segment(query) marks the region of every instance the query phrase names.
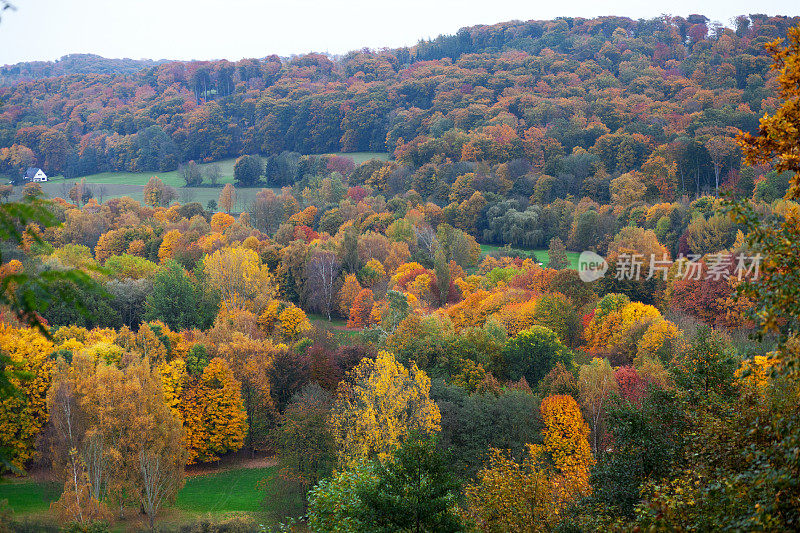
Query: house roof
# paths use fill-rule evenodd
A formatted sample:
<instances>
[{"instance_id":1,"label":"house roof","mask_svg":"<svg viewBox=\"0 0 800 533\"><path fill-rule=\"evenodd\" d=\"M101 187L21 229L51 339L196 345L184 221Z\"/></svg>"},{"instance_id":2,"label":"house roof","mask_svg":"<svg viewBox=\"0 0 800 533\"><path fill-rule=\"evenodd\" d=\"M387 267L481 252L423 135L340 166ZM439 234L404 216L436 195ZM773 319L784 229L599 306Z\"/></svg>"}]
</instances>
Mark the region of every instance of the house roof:
<instances>
[{"instance_id":1,"label":"house roof","mask_svg":"<svg viewBox=\"0 0 800 533\"><path fill-rule=\"evenodd\" d=\"M26 172L25 174L25 178L28 179L32 179L40 169L41 168L35 167L29 167Z\"/></svg>"}]
</instances>

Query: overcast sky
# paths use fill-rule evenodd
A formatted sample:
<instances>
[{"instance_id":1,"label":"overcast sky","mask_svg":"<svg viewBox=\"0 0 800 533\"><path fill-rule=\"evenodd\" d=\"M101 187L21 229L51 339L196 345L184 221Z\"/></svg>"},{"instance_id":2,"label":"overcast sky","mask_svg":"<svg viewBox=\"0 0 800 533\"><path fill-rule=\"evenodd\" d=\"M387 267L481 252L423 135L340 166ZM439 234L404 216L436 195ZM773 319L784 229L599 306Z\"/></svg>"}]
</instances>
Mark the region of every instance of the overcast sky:
<instances>
[{"instance_id":1,"label":"overcast sky","mask_svg":"<svg viewBox=\"0 0 800 533\"><path fill-rule=\"evenodd\" d=\"M3 12L0 24L0 65L30 60L53 60L70 53L93 53L108 57L164 59L240 59L244 57L262 57L275 53L283 56L310 51L340 53L365 47L375 48L413 45L420 39L457 31L460 27L511 20L550 19L559 16L577 16L622 15L634 18L649 18L665 13L684 16L698 12L727 25L737 14L800 15L800 0L720 0L696 1L572 0L568 2L534 0L518 1L496 0L316 0L215 0L9 0L18 10Z\"/></svg>"}]
</instances>

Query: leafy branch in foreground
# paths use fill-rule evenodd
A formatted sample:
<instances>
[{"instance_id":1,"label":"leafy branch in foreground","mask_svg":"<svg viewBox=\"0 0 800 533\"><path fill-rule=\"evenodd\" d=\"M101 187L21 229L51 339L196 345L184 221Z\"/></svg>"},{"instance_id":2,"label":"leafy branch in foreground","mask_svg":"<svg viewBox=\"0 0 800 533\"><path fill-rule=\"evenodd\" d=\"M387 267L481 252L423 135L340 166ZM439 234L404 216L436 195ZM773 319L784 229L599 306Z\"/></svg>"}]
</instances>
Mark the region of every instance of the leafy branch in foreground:
<instances>
[{"instance_id":1,"label":"leafy branch in foreground","mask_svg":"<svg viewBox=\"0 0 800 533\"><path fill-rule=\"evenodd\" d=\"M783 342L800 332L800 269L797 264L800 253L800 206L796 203L800 198L800 26L788 30L786 46L781 38L768 44L767 48L775 59L772 69L778 72L779 92L782 104L772 115L766 115L761 119L758 137L744 132L737 140L745 153L747 162L751 164L772 164L777 172L793 172L789 189L784 197L786 203L776 210L777 214L766 218L749 202L728 202L726 208L734 221L745 226L748 233L746 241L753 253L762 253L765 257L758 279L746 281L739 286L738 293L754 302L750 316L759 328L758 335L762 336L770 332L780 333Z\"/></svg>"},{"instance_id":2,"label":"leafy branch in foreground","mask_svg":"<svg viewBox=\"0 0 800 533\"><path fill-rule=\"evenodd\" d=\"M69 287L76 286L80 289L90 292L103 292L97 283L84 271L75 269L61 270L50 270L32 273L22 268L3 276L0 280L0 305L8 307L21 322L36 328L46 337L50 335L39 313L46 309L55 301L66 301L78 307L81 312L87 312L82 302ZM0 205L0 241L17 246L21 246L27 243L41 245L45 244L37 229L59 225L59 221L48 208L48 202L38 197L24 197L20 202L11 202ZM4 264L3 252L0 248L0 264Z\"/></svg>"},{"instance_id":3,"label":"leafy branch in foreground","mask_svg":"<svg viewBox=\"0 0 800 533\"><path fill-rule=\"evenodd\" d=\"M19 321L40 331L44 337L51 338L50 333L39 313L56 301L66 301L77 307L83 313L87 312L82 302L69 287L77 287L87 292L104 293L99 285L85 272L76 269L29 272L19 263L10 269L3 257L3 247L0 247L0 269L5 270L0 275L0 307L9 309ZM48 202L35 195L31 196L25 195L21 201L0 204L0 241L6 247L16 247L28 244L44 244L39 234L38 229L59 225L59 221L48 208ZM0 350L0 401L20 393L13 382L29 379L26 373L20 370L20 365ZM0 447L0 462L12 471L19 472L8 460L8 452Z\"/></svg>"}]
</instances>

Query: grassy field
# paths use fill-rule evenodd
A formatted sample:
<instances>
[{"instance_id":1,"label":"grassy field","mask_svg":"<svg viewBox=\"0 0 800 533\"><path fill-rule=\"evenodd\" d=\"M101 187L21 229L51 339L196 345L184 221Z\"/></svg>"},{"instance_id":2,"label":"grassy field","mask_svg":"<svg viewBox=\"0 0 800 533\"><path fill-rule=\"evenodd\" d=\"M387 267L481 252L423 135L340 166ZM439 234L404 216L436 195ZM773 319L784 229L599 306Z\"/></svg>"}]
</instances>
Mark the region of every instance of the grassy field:
<instances>
[{"instance_id":1,"label":"grassy field","mask_svg":"<svg viewBox=\"0 0 800 533\"><path fill-rule=\"evenodd\" d=\"M255 513L264 511L269 502L264 501L265 493L256 487L260 481L270 478L277 472L278 467L272 467L228 470L220 473L193 476L187 479L186 484L179 494L174 506L177 509L194 513L223 513L238 512Z\"/></svg>"},{"instance_id":2,"label":"grassy field","mask_svg":"<svg viewBox=\"0 0 800 533\"><path fill-rule=\"evenodd\" d=\"M340 343L345 344L352 342L353 338L361 332L361 329L346 329L347 324L347 320L338 318L334 318L328 322L327 316L312 313L307 316L312 324L313 325L322 328L328 328L332 334Z\"/></svg>"},{"instance_id":3,"label":"grassy field","mask_svg":"<svg viewBox=\"0 0 800 533\"><path fill-rule=\"evenodd\" d=\"M60 495L63 484L54 482L36 482L14 479L3 479L0 483L0 500L7 500L9 508L15 513L20 514L37 513L47 511L51 502L56 500Z\"/></svg>"},{"instance_id":4,"label":"grassy field","mask_svg":"<svg viewBox=\"0 0 800 533\"><path fill-rule=\"evenodd\" d=\"M159 515L159 523L172 525L193 522L200 518L216 520L232 516L250 515L262 519L271 506L276 506L275 502L265 497L266 493L259 485L259 481L272 479L277 472L278 466L257 468L240 468L214 473L188 477L174 504L163 510ZM0 481L0 500L6 499L10 508L17 519L49 519L49 504L58 499L63 485L59 483L12 479ZM123 531L132 524L118 524L112 529ZM135 523L140 517L130 517Z\"/></svg>"},{"instance_id":5,"label":"grassy field","mask_svg":"<svg viewBox=\"0 0 800 533\"><path fill-rule=\"evenodd\" d=\"M143 200L143 187L152 176L157 176L166 185L176 188L178 192L178 199L180 203L198 202L205 206L209 200L217 200L222 188L206 187L185 187L178 170L164 172L106 172L84 176L98 201L106 201L113 198L128 196L140 202ZM41 185L47 197L67 197L69 190L80 178L68 179L62 176L51 176L49 181ZM210 163L198 164L204 176L209 166L219 165L221 175L218 184L233 183L233 169L236 159L232 158ZM237 200L233 210L238 213L246 210L262 187L244 188L237 188ZM350 157L357 165L374 158L388 161L388 154L377 152L332 153L331 155ZM21 186L15 189L15 197L21 194Z\"/></svg>"},{"instance_id":6,"label":"grassy field","mask_svg":"<svg viewBox=\"0 0 800 533\"><path fill-rule=\"evenodd\" d=\"M549 261L549 254L547 249L533 249L515 248L511 247L512 250L525 253L533 252L535 255L537 260L541 262L546 266ZM567 257L571 264L569 267L577 271L578 267L578 260L580 253L578 252L573 252L567 251ZM480 244L482 254L485 255L497 251L502 250L503 246Z\"/></svg>"},{"instance_id":7,"label":"grassy field","mask_svg":"<svg viewBox=\"0 0 800 533\"><path fill-rule=\"evenodd\" d=\"M85 176L87 183L92 183L114 185L119 185L123 184L144 186L150 178L155 175L159 177L165 185L171 186L176 188L182 187L185 183L176 169L172 171L158 172L154 171L140 172L107 172L94 174ZM213 165L218 165L221 171L220 184L233 183L233 169L236 159L232 158L212 163L198 164L204 176L207 169ZM57 182L65 179L63 176L50 177L50 181ZM65 180L71 183L80 178Z\"/></svg>"}]
</instances>

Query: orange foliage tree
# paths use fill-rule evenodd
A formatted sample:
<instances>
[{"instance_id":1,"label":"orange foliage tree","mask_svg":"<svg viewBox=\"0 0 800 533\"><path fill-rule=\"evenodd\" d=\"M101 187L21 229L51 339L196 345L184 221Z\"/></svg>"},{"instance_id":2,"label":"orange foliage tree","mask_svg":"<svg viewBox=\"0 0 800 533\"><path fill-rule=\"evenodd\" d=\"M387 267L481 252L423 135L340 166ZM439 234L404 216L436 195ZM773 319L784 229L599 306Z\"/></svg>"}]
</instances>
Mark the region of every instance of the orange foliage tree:
<instances>
[{"instance_id":1,"label":"orange foliage tree","mask_svg":"<svg viewBox=\"0 0 800 533\"><path fill-rule=\"evenodd\" d=\"M568 395L550 395L543 400L540 408L544 424L544 448L552 457L554 464L560 475L558 482L558 498L568 501L590 493L589 478L590 469L594 462L588 439L589 429L574 398Z\"/></svg>"},{"instance_id":2,"label":"orange foliage tree","mask_svg":"<svg viewBox=\"0 0 800 533\"><path fill-rule=\"evenodd\" d=\"M214 358L208 364L200 377L184 387L181 408L189 453L189 463L215 461L222 454L239 450L243 445L247 428L246 415L239 385L226 361L220 358Z\"/></svg>"},{"instance_id":3,"label":"orange foliage tree","mask_svg":"<svg viewBox=\"0 0 800 533\"><path fill-rule=\"evenodd\" d=\"M339 292L338 311L342 316L349 317L354 303L358 295L362 289L355 274L347 274Z\"/></svg>"},{"instance_id":4,"label":"orange foliage tree","mask_svg":"<svg viewBox=\"0 0 800 533\"><path fill-rule=\"evenodd\" d=\"M374 303L374 297L371 289L362 289L357 295L350 311L347 327L356 328L367 326L371 320L371 314Z\"/></svg>"}]
</instances>

